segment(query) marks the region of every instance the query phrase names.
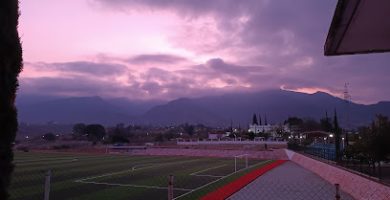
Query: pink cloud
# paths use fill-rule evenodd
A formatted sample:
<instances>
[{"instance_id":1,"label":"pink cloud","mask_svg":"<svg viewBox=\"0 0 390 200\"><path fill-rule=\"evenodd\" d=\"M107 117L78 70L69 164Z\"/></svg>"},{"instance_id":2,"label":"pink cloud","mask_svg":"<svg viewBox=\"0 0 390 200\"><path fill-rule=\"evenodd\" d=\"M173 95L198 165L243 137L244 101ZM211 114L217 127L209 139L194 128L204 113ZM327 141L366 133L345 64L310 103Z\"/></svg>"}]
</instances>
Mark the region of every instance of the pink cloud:
<instances>
[{"instance_id":1,"label":"pink cloud","mask_svg":"<svg viewBox=\"0 0 390 200\"><path fill-rule=\"evenodd\" d=\"M220 0L211 1L119 0L39 0L21 2L21 18L19 30L22 38L26 65L21 77L22 92L43 92L58 94L125 96L144 99L157 98L168 99L246 91L255 91L279 88L283 85L290 89L310 91L318 90L336 93L346 82L350 82L356 101L371 102L390 98L389 94L385 92L390 81L386 75L390 72L388 54L378 55L324 58L322 49L336 1L314 1L308 0L282 1L250 0L246 1Z\"/></svg>"}]
</instances>

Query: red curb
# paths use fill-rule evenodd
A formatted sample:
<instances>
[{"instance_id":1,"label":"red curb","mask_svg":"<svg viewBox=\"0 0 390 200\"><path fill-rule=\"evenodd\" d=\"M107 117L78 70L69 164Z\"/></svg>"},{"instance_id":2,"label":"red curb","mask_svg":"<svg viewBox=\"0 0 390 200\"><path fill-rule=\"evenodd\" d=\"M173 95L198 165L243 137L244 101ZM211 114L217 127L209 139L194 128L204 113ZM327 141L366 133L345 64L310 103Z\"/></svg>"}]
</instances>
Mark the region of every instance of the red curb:
<instances>
[{"instance_id":1,"label":"red curb","mask_svg":"<svg viewBox=\"0 0 390 200\"><path fill-rule=\"evenodd\" d=\"M214 191L209 193L201 198L201 200L223 200L227 198L241 189L260 176L274 168L286 162L286 160L278 160L273 162L252 171L245 175L240 177L232 182L229 183L221 187Z\"/></svg>"}]
</instances>

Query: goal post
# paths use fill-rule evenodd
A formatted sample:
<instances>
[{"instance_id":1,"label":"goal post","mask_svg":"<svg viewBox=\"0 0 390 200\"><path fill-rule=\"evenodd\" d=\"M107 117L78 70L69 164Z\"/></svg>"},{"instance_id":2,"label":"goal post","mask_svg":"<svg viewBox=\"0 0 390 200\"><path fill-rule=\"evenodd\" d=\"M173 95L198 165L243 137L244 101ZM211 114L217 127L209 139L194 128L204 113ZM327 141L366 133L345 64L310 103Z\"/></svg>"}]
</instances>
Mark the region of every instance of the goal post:
<instances>
[{"instance_id":1,"label":"goal post","mask_svg":"<svg viewBox=\"0 0 390 200\"><path fill-rule=\"evenodd\" d=\"M168 180L168 200L172 200L173 198L173 175L169 175Z\"/></svg>"},{"instance_id":2,"label":"goal post","mask_svg":"<svg viewBox=\"0 0 390 200\"><path fill-rule=\"evenodd\" d=\"M248 168L249 164L248 162L248 158L249 154L240 154L242 155L238 155L234 156L234 172L236 172L241 169L238 168L240 168L240 164L243 163L244 167L244 168Z\"/></svg>"},{"instance_id":3,"label":"goal post","mask_svg":"<svg viewBox=\"0 0 390 200\"><path fill-rule=\"evenodd\" d=\"M131 146L127 145L123 146L119 145L110 145L106 146L106 154L120 154L122 153L131 154L135 152L145 151L147 148L148 147L144 145L140 146Z\"/></svg>"}]
</instances>

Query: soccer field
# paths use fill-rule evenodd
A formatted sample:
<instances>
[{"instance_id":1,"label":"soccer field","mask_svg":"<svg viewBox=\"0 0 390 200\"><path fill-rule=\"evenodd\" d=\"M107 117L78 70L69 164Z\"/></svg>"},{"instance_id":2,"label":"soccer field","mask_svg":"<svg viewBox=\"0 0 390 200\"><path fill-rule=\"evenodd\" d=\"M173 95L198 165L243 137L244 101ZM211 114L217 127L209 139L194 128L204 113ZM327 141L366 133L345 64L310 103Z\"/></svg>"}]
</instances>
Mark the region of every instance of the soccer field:
<instances>
[{"instance_id":1,"label":"soccer field","mask_svg":"<svg viewBox=\"0 0 390 200\"><path fill-rule=\"evenodd\" d=\"M121 155L96 155L61 153L24 153L18 152L15 156L16 167L13 176L10 192L12 200L39 200L43 199L44 191L45 173L51 169L51 184L50 199L60 200L65 199L130 199L134 200L157 199L167 199L168 193L168 176L173 174L173 195L175 199L198 199L206 194L271 161L249 159L247 168L244 157L236 159L230 158L174 157L141 156Z\"/></svg>"}]
</instances>

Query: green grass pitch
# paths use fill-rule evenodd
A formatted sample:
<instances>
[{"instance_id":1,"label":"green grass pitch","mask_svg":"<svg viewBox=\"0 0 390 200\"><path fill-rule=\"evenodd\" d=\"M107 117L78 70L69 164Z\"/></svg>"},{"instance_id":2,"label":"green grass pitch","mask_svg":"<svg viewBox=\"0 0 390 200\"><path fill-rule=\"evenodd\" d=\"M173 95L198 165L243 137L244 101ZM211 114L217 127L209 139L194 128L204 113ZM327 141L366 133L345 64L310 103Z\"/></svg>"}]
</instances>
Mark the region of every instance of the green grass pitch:
<instances>
[{"instance_id":1,"label":"green grass pitch","mask_svg":"<svg viewBox=\"0 0 390 200\"><path fill-rule=\"evenodd\" d=\"M237 172L235 172L234 158L212 158L175 156L171 157L116 155L102 155L59 153L26 153L18 152L15 156L15 169L10 190L11 200L43 200L45 174L48 169L52 171L50 199L60 200L67 199L91 199L95 200L120 199L144 200L149 199L167 199L168 175L174 175L174 188L173 192L175 199L181 200L186 199L197 199L204 195L268 162L259 160L249 160L249 167L245 169L245 159L237 159Z\"/></svg>"}]
</instances>

